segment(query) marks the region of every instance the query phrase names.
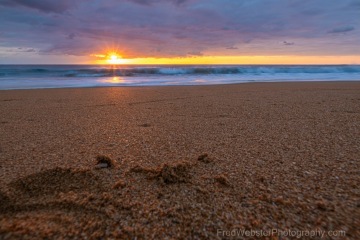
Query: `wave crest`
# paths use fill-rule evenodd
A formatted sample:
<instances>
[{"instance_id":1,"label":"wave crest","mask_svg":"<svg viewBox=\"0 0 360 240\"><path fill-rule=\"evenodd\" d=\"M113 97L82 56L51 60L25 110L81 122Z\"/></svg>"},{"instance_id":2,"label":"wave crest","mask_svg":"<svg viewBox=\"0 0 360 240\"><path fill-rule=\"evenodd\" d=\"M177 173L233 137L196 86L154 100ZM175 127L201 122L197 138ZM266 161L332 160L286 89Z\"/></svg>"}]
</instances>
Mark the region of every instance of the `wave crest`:
<instances>
[{"instance_id":1,"label":"wave crest","mask_svg":"<svg viewBox=\"0 0 360 240\"><path fill-rule=\"evenodd\" d=\"M13 68L9 67L0 67L0 77L63 77L67 78L98 77L125 76L129 77L133 76L156 75L229 75L233 74L248 75L299 74L306 73L304 74L347 73L360 73L360 65L339 65L337 66L155 66L157 67L120 66L116 68L110 67L97 67L91 66L87 67L79 66L62 66L48 66L38 67L23 66L21 67L17 66Z\"/></svg>"}]
</instances>

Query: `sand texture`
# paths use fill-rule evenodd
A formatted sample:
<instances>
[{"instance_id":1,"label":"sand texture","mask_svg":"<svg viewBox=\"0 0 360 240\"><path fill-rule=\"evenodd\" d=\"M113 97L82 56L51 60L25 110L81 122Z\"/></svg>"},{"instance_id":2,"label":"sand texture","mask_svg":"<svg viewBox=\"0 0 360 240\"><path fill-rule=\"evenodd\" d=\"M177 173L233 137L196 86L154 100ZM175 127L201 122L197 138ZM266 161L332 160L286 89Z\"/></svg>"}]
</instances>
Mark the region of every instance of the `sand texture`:
<instances>
[{"instance_id":1,"label":"sand texture","mask_svg":"<svg viewBox=\"0 0 360 240\"><path fill-rule=\"evenodd\" d=\"M0 239L173 239L219 239L227 237L218 233L235 229L264 230L275 229L345 231L346 237L332 238L328 236L322 239L360 239L360 82L314 82L310 83L273 83L206 86L60 89L0 91ZM276 235L262 239L281 239Z\"/></svg>"}]
</instances>

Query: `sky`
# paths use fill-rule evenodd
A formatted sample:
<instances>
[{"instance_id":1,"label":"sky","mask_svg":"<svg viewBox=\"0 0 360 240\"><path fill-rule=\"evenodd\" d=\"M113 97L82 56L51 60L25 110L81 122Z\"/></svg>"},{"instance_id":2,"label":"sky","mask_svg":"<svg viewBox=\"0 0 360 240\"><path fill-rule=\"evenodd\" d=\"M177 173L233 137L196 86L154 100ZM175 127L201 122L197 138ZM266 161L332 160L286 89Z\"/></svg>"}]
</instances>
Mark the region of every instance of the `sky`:
<instances>
[{"instance_id":1,"label":"sky","mask_svg":"<svg viewBox=\"0 0 360 240\"><path fill-rule=\"evenodd\" d=\"M296 64L360 64L360 0L105 0L0 0L0 64L79 64L108 63L111 54L116 54L118 63L139 64Z\"/></svg>"}]
</instances>

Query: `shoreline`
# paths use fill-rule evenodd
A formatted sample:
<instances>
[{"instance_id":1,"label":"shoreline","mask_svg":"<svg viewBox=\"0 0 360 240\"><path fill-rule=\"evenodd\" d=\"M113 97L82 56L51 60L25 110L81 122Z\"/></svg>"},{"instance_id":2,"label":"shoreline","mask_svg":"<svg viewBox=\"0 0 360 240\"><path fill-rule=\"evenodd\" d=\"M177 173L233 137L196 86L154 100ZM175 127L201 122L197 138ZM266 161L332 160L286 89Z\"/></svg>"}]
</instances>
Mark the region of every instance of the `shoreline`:
<instances>
[{"instance_id":1,"label":"shoreline","mask_svg":"<svg viewBox=\"0 0 360 240\"><path fill-rule=\"evenodd\" d=\"M0 210L0 237L20 238L150 238L206 238L221 239L234 229L268 231L272 229L309 231L314 230L344 232L347 239L356 239L360 234L358 184L360 180L359 170L360 139L356 137L360 134L360 81L327 81L311 82L307 81L188 86L104 87L9 90L0 91ZM98 168L97 155L107 156L113 161L114 167Z\"/></svg>"},{"instance_id":2,"label":"shoreline","mask_svg":"<svg viewBox=\"0 0 360 240\"><path fill-rule=\"evenodd\" d=\"M285 81L269 81L265 82L257 81L239 82L233 83L208 84L204 84L182 85L151 85L119 86L91 86L85 87L87 86L77 87L58 87L38 88L34 88L12 89L0 89L0 93L2 91L11 91L34 90L50 90L55 89L53 90L60 89L58 90L65 89L85 89L108 88L136 88L134 89L141 88L149 88L176 87L196 87L219 86L236 85L251 84L281 84L304 83L310 83L308 84L315 83L349 83L360 82L360 78L359 80L307 80L303 80L295 81L297 80Z\"/></svg>"}]
</instances>

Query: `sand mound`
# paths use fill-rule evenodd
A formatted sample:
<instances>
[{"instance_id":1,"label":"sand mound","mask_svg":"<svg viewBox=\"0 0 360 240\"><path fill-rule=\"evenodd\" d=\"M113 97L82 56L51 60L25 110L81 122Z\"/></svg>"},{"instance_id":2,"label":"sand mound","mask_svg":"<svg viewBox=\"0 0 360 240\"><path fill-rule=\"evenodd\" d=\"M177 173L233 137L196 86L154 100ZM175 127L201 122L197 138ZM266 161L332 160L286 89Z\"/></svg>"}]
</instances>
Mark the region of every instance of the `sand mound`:
<instances>
[{"instance_id":1,"label":"sand mound","mask_svg":"<svg viewBox=\"0 0 360 240\"><path fill-rule=\"evenodd\" d=\"M188 182L191 176L190 176L189 172L190 164L186 162L181 162L173 165L165 164L160 168L158 169L158 173L156 177L160 179L165 183L167 184Z\"/></svg>"},{"instance_id":2,"label":"sand mound","mask_svg":"<svg viewBox=\"0 0 360 240\"><path fill-rule=\"evenodd\" d=\"M5 193L4 193L0 191L0 209L3 207L7 206L10 202L10 200Z\"/></svg>"},{"instance_id":3,"label":"sand mound","mask_svg":"<svg viewBox=\"0 0 360 240\"><path fill-rule=\"evenodd\" d=\"M110 158L110 157L102 155L98 155L96 158L96 164L95 168L97 169L106 168L114 168L116 165L115 161Z\"/></svg>"},{"instance_id":4,"label":"sand mound","mask_svg":"<svg viewBox=\"0 0 360 240\"><path fill-rule=\"evenodd\" d=\"M36 196L53 194L57 192L64 192L77 190L78 191L88 191L92 189L96 189L100 187L99 182L96 177L92 172L85 170L81 171L71 170L72 169L55 168L38 173L34 174L28 176L17 180L10 184L16 189L31 196Z\"/></svg>"},{"instance_id":5,"label":"sand mound","mask_svg":"<svg viewBox=\"0 0 360 240\"><path fill-rule=\"evenodd\" d=\"M160 167L156 169L145 168L140 166L136 166L131 169L130 172L141 173L146 174L148 175L150 179L156 179L160 180L166 184L178 183L182 183L189 182L190 178L191 178L191 174L189 174L189 169L191 168L191 164L187 162L178 162L170 164L165 164Z\"/></svg>"},{"instance_id":6,"label":"sand mound","mask_svg":"<svg viewBox=\"0 0 360 240\"><path fill-rule=\"evenodd\" d=\"M224 186L229 186L231 185L227 177L223 175L217 175L219 176L215 176L214 179L215 181Z\"/></svg>"},{"instance_id":7,"label":"sand mound","mask_svg":"<svg viewBox=\"0 0 360 240\"><path fill-rule=\"evenodd\" d=\"M212 162L212 158L211 160L206 152L205 154L203 154L198 157L198 161L205 163L211 163Z\"/></svg>"}]
</instances>

